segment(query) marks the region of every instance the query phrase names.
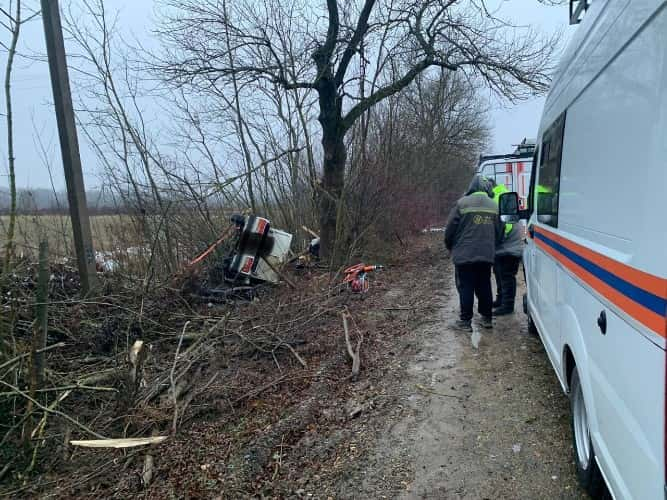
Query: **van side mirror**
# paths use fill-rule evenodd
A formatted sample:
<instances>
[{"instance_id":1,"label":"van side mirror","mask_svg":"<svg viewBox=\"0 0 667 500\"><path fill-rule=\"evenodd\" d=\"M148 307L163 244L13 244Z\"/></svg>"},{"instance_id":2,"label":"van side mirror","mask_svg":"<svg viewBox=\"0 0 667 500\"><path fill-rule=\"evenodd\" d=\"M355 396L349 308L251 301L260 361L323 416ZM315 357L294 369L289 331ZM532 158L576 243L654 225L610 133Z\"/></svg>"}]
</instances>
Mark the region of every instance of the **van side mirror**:
<instances>
[{"instance_id":1,"label":"van side mirror","mask_svg":"<svg viewBox=\"0 0 667 500\"><path fill-rule=\"evenodd\" d=\"M515 192L508 192L500 195L499 200L499 212L501 221L507 223L515 223L519 221L521 217L520 215L518 194Z\"/></svg>"}]
</instances>

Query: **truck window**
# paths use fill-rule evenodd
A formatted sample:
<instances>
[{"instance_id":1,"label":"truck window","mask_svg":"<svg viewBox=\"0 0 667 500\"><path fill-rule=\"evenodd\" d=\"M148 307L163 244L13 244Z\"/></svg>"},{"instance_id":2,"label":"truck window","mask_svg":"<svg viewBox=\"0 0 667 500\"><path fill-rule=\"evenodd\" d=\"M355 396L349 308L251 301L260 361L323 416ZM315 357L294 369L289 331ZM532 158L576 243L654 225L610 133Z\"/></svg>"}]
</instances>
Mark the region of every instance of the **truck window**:
<instances>
[{"instance_id":1,"label":"truck window","mask_svg":"<svg viewBox=\"0 0 667 500\"><path fill-rule=\"evenodd\" d=\"M562 113L544 134L541 148L538 182L535 190L537 214L546 216L543 222L554 227L558 227L558 201L562 154L565 122L565 113Z\"/></svg>"}]
</instances>

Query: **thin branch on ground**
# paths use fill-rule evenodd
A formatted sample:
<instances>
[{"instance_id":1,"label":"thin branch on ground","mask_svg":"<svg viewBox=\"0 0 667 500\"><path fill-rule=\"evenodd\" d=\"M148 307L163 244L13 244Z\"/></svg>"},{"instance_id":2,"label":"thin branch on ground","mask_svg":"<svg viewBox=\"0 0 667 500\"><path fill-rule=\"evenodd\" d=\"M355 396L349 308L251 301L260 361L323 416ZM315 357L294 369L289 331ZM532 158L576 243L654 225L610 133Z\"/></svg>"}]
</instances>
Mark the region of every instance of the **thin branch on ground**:
<instances>
[{"instance_id":1,"label":"thin branch on ground","mask_svg":"<svg viewBox=\"0 0 667 500\"><path fill-rule=\"evenodd\" d=\"M183 339L187 328L190 323L190 320L184 324L175 354L173 364L170 373L171 393L173 402L174 410L173 418L172 423L172 434L175 434L177 425L178 417L178 396L176 390L176 384L174 376Z\"/></svg>"},{"instance_id":2,"label":"thin branch on ground","mask_svg":"<svg viewBox=\"0 0 667 500\"><path fill-rule=\"evenodd\" d=\"M68 421L81 430L98 438L99 439L107 439L104 435L99 434L78 422L73 418L66 414L57 410L49 409L16 387L0 379L0 384L4 385L20 396L33 403L35 406L43 411L56 415Z\"/></svg>"}]
</instances>

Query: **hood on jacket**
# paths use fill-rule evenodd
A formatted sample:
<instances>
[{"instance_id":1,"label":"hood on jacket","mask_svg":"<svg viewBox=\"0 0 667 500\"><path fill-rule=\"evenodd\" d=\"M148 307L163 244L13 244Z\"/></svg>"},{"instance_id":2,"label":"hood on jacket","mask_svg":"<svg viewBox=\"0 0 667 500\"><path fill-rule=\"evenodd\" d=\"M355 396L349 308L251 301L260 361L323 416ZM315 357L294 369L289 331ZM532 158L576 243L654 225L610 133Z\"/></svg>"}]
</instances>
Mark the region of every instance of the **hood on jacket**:
<instances>
[{"instance_id":1,"label":"hood on jacket","mask_svg":"<svg viewBox=\"0 0 667 500\"><path fill-rule=\"evenodd\" d=\"M472 194L476 192L485 192L491 198L493 198L493 188L491 182L485 177L477 173L473 178L466 192L466 196Z\"/></svg>"}]
</instances>

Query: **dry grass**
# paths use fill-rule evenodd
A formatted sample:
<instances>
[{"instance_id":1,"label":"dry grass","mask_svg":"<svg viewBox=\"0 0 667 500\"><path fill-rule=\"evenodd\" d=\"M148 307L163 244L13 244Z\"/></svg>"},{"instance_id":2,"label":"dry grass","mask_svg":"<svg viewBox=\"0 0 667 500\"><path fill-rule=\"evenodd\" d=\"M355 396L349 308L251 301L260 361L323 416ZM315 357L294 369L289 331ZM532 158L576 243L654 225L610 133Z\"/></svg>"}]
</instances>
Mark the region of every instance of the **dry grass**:
<instances>
[{"instance_id":1,"label":"dry grass","mask_svg":"<svg viewBox=\"0 0 667 500\"><path fill-rule=\"evenodd\" d=\"M17 217L16 238L17 252L30 255L36 254L39 241L44 237L49 241L50 253L53 257L63 257L73 255L72 240L72 230L70 218L66 215L22 215ZM101 250L112 250L116 248L121 240L125 246L128 242L138 242L140 239L130 216L121 215L101 215L90 217L94 248ZM9 217L0 215L0 244L4 246Z\"/></svg>"}]
</instances>

